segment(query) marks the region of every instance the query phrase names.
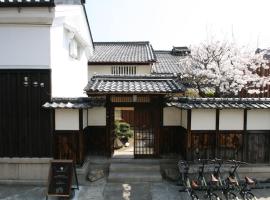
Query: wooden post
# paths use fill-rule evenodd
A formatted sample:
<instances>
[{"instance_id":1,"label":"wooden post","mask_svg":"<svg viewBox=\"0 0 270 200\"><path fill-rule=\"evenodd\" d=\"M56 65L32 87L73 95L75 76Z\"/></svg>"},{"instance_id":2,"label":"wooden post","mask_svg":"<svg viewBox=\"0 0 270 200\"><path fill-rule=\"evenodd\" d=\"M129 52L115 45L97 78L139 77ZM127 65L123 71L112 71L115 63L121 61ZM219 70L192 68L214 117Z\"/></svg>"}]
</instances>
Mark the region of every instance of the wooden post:
<instances>
[{"instance_id":1,"label":"wooden post","mask_svg":"<svg viewBox=\"0 0 270 200\"><path fill-rule=\"evenodd\" d=\"M112 140L111 129L111 119L112 115L111 111L112 109L111 105L112 106L110 102L110 95L106 95L106 106L105 104L106 108L106 155L109 157L111 157L113 153L112 150L112 145L114 144L111 144Z\"/></svg>"},{"instance_id":2,"label":"wooden post","mask_svg":"<svg viewBox=\"0 0 270 200\"><path fill-rule=\"evenodd\" d=\"M190 152L191 150L191 133L192 135L191 127L192 111L190 108L187 112L187 144L186 153L186 157L189 161L191 158L192 152Z\"/></svg>"},{"instance_id":3,"label":"wooden post","mask_svg":"<svg viewBox=\"0 0 270 200\"><path fill-rule=\"evenodd\" d=\"M219 136L220 136L219 130L220 114L220 110L218 109L216 109L216 124L215 139L215 155L213 156L218 157L220 157L219 140Z\"/></svg>"},{"instance_id":4,"label":"wooden post","mask_svg":"<svg viewBox=\"0 0 270 200\"><path fill-rule=\"evenodd\" d=\"M77 136L77 162L82 163L84 159L85 151L84 152L85 145L84 145L85 143L83 131L83 109L79 109L79 132Z\"/></svg>"},{"instance_id":5,"label":"wooden post","mask_svg":"<svg viewBox=\"0 0 270 200\"><path fill-rule=\"evenodd\" d=\"M244 116L243 131L243 141L242 154L242 158L244 161L248 161L248 154L247 156L248 150L248 140L247 125L247 109L244 109Z\"/></svg>"}]
</instances>

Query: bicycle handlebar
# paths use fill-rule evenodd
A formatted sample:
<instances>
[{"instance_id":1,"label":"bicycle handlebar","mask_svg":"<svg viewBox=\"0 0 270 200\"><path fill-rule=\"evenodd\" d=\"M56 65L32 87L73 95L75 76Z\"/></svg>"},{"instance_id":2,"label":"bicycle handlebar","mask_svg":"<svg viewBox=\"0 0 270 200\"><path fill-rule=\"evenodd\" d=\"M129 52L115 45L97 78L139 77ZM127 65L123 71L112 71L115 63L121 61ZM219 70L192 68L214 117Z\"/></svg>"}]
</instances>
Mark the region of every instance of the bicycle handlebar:
<instances>
[{"instance_id":1,"label":"bicycle handlebar","mask_svg":"<svg viewBox=\"0 0 270 200\"><path fill-rule=\"evenodd\" d=\"M248 163L240 161L234 160L228 160L225 162L230 163L232 163L236 165L240 165L238 166L243 165L247 165Z\"/></svg>"},{"instance_id":2,"label":"bicycle handlebar","mask_svg":"<svg viewBox=\"0 0 270 200\"><path fill-rule=\"evenodd\" d=\"M208 164L206 163L213 161L210 159L197 159L200 163L204 164Z\"/></svg>"}]
</instances>

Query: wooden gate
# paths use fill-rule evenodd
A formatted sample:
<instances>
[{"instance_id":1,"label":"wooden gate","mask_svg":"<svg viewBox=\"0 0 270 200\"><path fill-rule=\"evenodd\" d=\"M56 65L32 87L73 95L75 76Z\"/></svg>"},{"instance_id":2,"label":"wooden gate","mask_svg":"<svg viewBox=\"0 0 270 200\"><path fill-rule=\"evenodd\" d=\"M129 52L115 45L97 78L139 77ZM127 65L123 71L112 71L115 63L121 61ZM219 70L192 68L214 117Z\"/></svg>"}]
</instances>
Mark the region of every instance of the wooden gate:
<instances>
[{"instance_id":1,"label":"wooden gate","mask_svg":"<svg viewBox=\"0 0 270 200\"><path fill-rule=\"evenodd\" d=\"M136 108L135 106L134 119L134 158L152 157L156 155L155 148L156 141L154 124L153 121L153 113L149 107L143 106L137 106Z\"/></svg>"}]
</instances>

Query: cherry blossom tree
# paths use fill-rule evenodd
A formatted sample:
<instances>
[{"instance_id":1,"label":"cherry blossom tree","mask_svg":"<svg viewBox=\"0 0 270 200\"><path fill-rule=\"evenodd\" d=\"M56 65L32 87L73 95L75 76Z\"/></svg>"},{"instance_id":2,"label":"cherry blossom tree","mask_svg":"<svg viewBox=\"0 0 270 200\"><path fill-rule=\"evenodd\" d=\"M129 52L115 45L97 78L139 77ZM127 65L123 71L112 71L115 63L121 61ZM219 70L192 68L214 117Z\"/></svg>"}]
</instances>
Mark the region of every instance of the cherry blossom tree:
<instances>
[{"instance_id":1,"label":"cherry blossom tree","mask_svg":"<svg viewBox=\"0 0 270 200\"><path fill-rule=\"evenodd\" d=\"M265 87L269 82L269 77L261 76L257 73L260 68L269 69L268 60L264 59L264 53L262 52L255 54L255 51L251 51L244 47L239 47L234 43L216 41L212 41L207 43L203 43L198 46L191 47L191 54L184 59L181 60L180 65L182 65L184 69L184 73L180 75L180 78L191 86L197 88L198 92L201 97L206 97L207 95L204 88L211 88L214 97L228 97L237 96L241 91L245 91L249 93L258 93L263 92L258 89L262 86Z\"/></svg>"}]
</instances>

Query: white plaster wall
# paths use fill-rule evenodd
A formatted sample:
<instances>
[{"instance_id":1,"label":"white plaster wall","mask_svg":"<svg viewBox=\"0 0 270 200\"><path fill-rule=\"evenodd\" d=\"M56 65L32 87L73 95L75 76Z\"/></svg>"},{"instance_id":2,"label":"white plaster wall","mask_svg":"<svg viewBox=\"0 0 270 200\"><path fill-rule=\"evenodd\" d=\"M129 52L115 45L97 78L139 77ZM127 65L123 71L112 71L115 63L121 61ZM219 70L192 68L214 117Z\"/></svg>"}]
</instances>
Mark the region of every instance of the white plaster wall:
<instances>
[{"instance_id":1,"label":"white plaster wall","mask_svg":"<svg viewBox=\"0 0 270 200\"><path fill-rule=\"evenodd\" d=\"M60 24L64 23L76 29L86 42L90 45L91 51L90 53L93 53L93 48L87 22L85 14L82 6L80 5L57 5L57 7L55 9L55 14L54 25ZM88 22L91 24L91 21Z\"/></svg>"},{"instance_id":2,"label":"white plaster wall","mask_svg":"<svg viewBox=\"0 0 270 200\"><path fill-rule=\"evenodd\" d=\"M88 68L88 73L89 79L95 74L111 74L111 69L113 65L89 65ZM151 65L130 65L132 66L136 66L136 74L139 75L145 75L150 74L151 70ZM114 66L118 66L120 65L116 65ZM127 66L126 64L125 66Z\"/></svg>"},{"instance_id":3,"label":"white plaster wall","mask_svg":"<svg viewBox=\"0 0 270 200\"><path fill-rule=\"evenodd\" d=\"M193 109L191 115L191 130L215 130L216 128L216 110L204 109Z\"/></svg>"},{"instance_id":4,"label":"white plaster wall","mask_svg":"<svg viewBox=\"0 0 270 200\"><path fill-rule=\"evenodd\" d=\"M0 24L0 69L21 69L19 68L28 69L46 69L50 68L50 27L47 25L42 26L40 25L21 25L17 24L11 25Z\"/></svg>"},{"instance_id":5,"label":"white plaster wall","mask_svg":"<svg viewBox=\"0 0 270 200\"><path fill-rule=\"evenodd\" d=\"M247 130L270 130L270 109L255 109L251 110L248 110L247 113Z\"/></svg>"},{"instance_id":6,"label":"white plaster wall","mask_svg":"<svg viewBox=\"0 0 270 200\"><path fill-rule=\"evenodd\" d=\"M181 126L185 128L186 129L187 129L188 115L187 116L188 111L183 109L181 111Z\"/></svg>"},{"instance_id":7,"label":"white plaster wall","mask_svg":"<svg viewBox=\"0 0 270 200\"><path fill-rule=\"evenodd\" d=\"M93 107L95 108L88 109L88 125L91 126L106 126L106 108L102 107Z\"/></svg>"},{"instance_id":8,"label":"white plaster wall","mask_svg":"<svg viewBox=\"0 0 270 200\"><path fill-rule=\"evenodd\" d=\"M52 78L52 97L81 97L86 96L83 90L87 84L88 80L88 76L87 72L88 68L88 60L87 55L91 55L85 52L85 48L81 47L82 52L79 59L75 59L69 56L69 45L70 39L67 31L64 27L64 23L69 26L76 30L89 46L89 49L93 49L91 41L90 35L84 14L82 6L78 5L63 5L55 7L55 19L51 29L51 56Z\"/></svg>"},{"instance_id":9,"label":"white plaster wall","mask_svg":"<svg viewBox=\"0 0 270 200\"><path fill-rule=\"evenodd\" d=\"M163 126L180 126L181 124L181 110L177 108L173 107L164 107L163 110Z\"/></svg>"},{"instance_id":10,"label":"white plaster wall","mask_svg":"<svg viewBox=\"0 0 270 200\"><path fill-rule=\"evenodd\" d=\"M9 8L3 7L4 8L0 8L0 23L7 24L12 24L13 27L16 24L26 24L31 25L29 24L41 25L45 24L49 25L53 23L52 22L54 17L54 8L49 9L45 7L21 7L19 12L17 7L13 8Z\"/></svg>"},{"instance_id":11,"label":"white plaster wall","mask_svg":"<svg viewBox=\"0 0 270 200\"><path fill-rule=\"evenodd\" d=\"M47 8L22 8L19 13L17 8L10 8L0 9L0 68L51 68L52 88L52 97L81 97L86 96L83 90L88 81L88 58L93 52L93 48L85 14L82 5L58 5L50 10ZM88 45L88 48L82 47L82 51L80 59L74 59L69 56L69 46L70 38L65 30L64 25L72 28L83 39L83 43Z\"/></svg>"},{"instance_id":12,"label":"white plaster wall","mask_svg":"<svg viewBox=\"0 0 270 200\"><path fill-rule=\"evenodd\" d=\"M87 120L88 116L88 112L87 114L88 110L86 109L84 109L83 112L83 128L87 127L88 125L88 118Z\"/></svg>"},{"instance_id":13,"label":"white plaster wall","mask_svg":"<svg viewBox=\"0 0 270 200\"><path fill-rule=\"evenodd\" d=\"M234 109L222 109L224 110L220 110L219 128L221 130L243 130L244 120L244 110Z\"/></svg>"},{"instance_id":14,"label":"white plaster wall","mask_svg":"<svg viewBox=\"0 0 270 200\"><path fill-rule=\"evenodd\" d=\"M55 130L79 130L79 110L75 109L56 109L55 112Z\"/></svg>"}]
</instances>

